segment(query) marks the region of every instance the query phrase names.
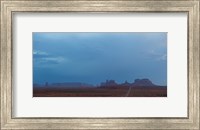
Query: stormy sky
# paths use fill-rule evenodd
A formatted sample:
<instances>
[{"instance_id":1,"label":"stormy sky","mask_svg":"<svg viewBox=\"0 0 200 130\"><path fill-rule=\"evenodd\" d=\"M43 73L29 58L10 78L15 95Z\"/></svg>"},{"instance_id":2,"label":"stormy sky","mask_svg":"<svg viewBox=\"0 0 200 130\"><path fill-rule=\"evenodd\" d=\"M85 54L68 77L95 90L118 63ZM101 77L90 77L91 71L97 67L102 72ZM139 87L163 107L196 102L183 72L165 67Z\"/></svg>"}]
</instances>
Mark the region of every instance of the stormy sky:
<instances>
[{"instance_id":1,"label":"stormy sky","mask_svg":"<svg viewBox=\"0 0 200 130\"><path fill-rule=\"evenodd\" d=\"M167 33L163 32L92 32L33 32L33 83L43 84L46 82L52 83L65 82L81 82L96 85L108 79L113 79L118 83L122 83L125 81L132 83L135 79L140 78L148 78L154 83L158 85L167 85Z\"/></svg>"}]
</instances>

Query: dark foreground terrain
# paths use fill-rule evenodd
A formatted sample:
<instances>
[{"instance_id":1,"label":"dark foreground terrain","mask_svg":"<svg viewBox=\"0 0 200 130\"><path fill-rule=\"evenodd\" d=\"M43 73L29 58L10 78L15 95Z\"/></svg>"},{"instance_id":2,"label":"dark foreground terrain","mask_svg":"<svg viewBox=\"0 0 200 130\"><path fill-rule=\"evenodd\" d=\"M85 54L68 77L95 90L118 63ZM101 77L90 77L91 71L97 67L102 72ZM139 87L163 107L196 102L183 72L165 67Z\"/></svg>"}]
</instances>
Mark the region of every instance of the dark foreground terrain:
<instances>
[{"instance_id":1,"label":"dark foreground terrain","mask_svg":"<svg viewBox=\"0 0 200 130\"><path fill-rule=\"evenodd\" d=\"M104 87L98 87L78 88L60 87L34 87L33 92L33 97L167 97L167 87L165 86L151 86L153 87L147 86L148 87L142 86L136 86L132 87L108 87L102 88Z\"/></svg>"}]
</instances>

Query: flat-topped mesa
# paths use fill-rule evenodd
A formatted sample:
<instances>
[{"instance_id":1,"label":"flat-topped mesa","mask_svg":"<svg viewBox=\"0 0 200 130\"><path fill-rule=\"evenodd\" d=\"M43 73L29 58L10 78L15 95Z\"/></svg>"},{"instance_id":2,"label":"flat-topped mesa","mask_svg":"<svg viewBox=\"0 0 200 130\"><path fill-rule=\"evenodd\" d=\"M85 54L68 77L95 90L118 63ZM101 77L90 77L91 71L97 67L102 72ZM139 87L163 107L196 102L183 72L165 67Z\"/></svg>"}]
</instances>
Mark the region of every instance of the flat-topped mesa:
<instances>
[{"instance_id":1,"label":"flat-topped mesa","mask_svg":"<svg viewBox=\"0 0 200 130\"><path fill-rule=\"evenodd\" d=\"M158 86L154 84L148 79L135 79L134 83L131 85L136 86Z\"/></svg>"}]
</instances>

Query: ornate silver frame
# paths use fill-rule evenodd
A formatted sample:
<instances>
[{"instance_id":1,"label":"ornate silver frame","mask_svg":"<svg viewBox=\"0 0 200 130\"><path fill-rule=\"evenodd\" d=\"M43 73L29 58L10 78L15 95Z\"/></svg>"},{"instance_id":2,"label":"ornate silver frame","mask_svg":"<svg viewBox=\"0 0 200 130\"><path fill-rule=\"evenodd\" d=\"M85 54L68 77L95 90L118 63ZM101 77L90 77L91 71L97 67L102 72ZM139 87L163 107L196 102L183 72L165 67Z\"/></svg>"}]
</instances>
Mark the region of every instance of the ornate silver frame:
<instances>
[{"instance_id":1,"label":"ornate silver frame","mask_svg":"<svg viewBox=\"0 0 200 130\"><path fill-rule=\"evenodd\" d=\"M68 0L64 1L56 0L48 0L50 1L43 0L39 1L33 0L15 1L17 0L1 0L1 42L0 46L1 50L0 52L1 58L0 80L1 84L0 89L1 93L0 95L1 105L0 110L1 118L1 129L71 129L189 129L200 130L200 115L199 110L200 106L199 101L199 66L199 55L200 57L199 48L199 0L189 0L185 1L179 0L171 0L167 1L161 0L160 1L152 0L141 1L135 0L116 0L112 1L94 0L80 1ZM189 52L188 61L188 73L189 71L188 80L188 118L116 118L53 118L13 118L12 115L12 49L12 14L15 12L69 12L67 11L74 12L111 12L188 12L188 54Z\"/></svg>"}]
</instances>

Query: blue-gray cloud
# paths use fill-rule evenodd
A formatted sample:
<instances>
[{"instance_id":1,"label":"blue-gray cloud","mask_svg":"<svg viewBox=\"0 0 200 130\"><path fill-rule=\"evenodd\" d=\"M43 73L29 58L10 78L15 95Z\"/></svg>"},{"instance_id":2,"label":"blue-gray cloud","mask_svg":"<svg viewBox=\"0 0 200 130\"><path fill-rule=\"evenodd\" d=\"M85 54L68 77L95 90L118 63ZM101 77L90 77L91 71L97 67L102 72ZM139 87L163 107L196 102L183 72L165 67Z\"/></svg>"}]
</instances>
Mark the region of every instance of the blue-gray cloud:
<instances>
[{"instance_id":1,"label":"blue-gray cloud","mask_svg":"<svg viewBox=\"0 0 200 130\"><path fill-rule=\"evenodd\" d=\"M34 67L48 67L53 64L59 64L65 61L65 58L64 58L60 56L55 56L46 52L38 50L34 50L33 53L33 61Z\"/></svg>"},{"instance_id":2,"label":"blue-gray cloud","mask_svg":"<svg viewBox=\"0 0 200 130\"><path fill-rule=\"evenodd\" d=\"M90 83L97 84L102 81L108 79L113 79L118 82L122 82L126 80L132 82L136 78L150 78L153 82L157 84L166 85L167 81L167 33L163 32L163 33L95 33L80 33L33 33L33 45L34 53L33 51L34 67L34 82L40 82L42 83L47 81L52 82L77 81ZM47 74L47 77L43 76Z\"/></svg>"}]
</instances>

